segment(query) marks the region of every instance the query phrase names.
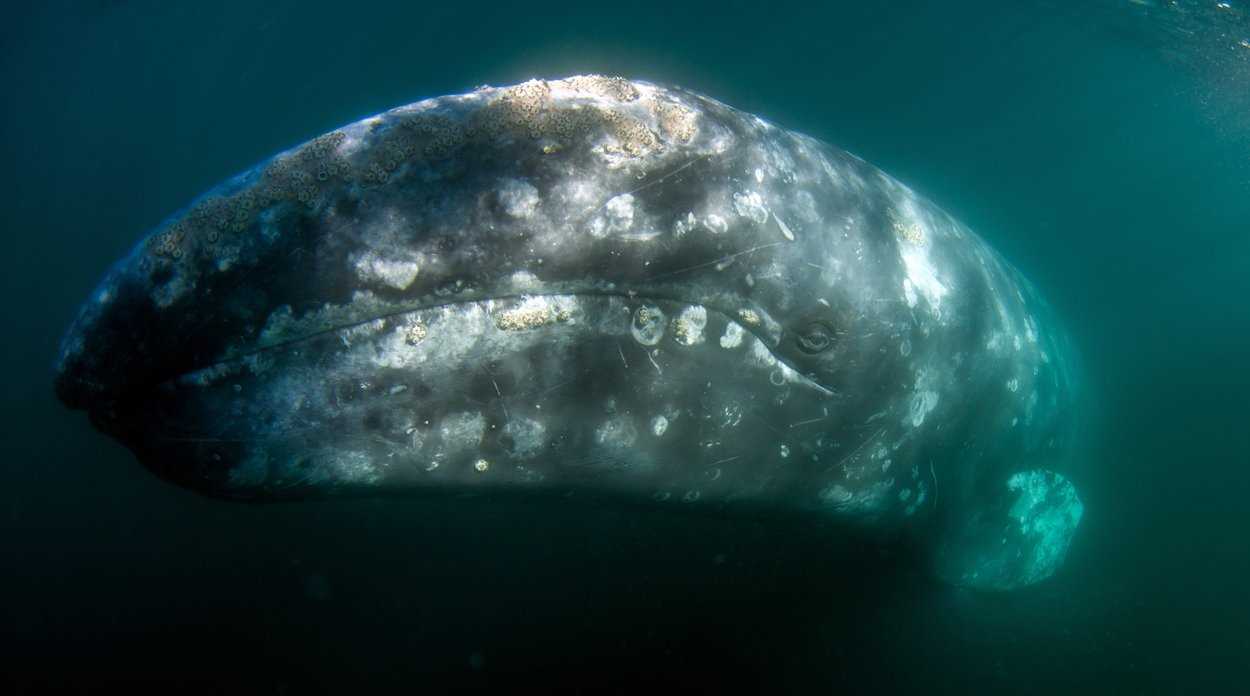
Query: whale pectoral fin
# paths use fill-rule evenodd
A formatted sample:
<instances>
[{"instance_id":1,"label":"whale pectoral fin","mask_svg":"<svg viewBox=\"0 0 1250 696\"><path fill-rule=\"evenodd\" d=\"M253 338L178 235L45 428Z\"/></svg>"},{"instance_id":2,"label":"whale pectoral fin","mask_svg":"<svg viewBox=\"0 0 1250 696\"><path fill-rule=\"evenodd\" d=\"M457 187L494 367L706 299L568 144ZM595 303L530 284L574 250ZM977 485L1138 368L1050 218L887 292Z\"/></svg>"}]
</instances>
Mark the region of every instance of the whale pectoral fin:
<instances>
[{"instance_id":1,"label":"whale pectoral fin","mask_svg":"<svg viewBox=\"0 0 1250 696\"><path fill-rule=\"evenodd\" d=\"M954 585L989 591L1007 591L1031 585L1050 577L1062 564L1083 513L1083 506L1073 485L1063 476L1047 470L1030 470L1013 474L1005 484L1006 490L995 505L980 509L954 526L937 550L937 573L944 580Z\"/></svg>"}]
</instances>

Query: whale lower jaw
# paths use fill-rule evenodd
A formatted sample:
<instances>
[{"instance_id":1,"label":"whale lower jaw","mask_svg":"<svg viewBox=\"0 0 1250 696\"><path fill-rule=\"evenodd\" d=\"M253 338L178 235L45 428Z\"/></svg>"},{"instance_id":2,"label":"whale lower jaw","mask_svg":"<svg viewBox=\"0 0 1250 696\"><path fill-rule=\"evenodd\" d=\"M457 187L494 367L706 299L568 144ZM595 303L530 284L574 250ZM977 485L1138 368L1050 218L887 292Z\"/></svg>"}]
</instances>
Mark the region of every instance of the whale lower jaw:
<instances>
[{"instance_id":1,"label":"whale lower jaw","mask_svg":"<svg viewBox=\"0 0 1250 696\"><path fill-rule=\"evenodd\" d=\"M831 401L828 390L784 364L743 323L703 305L609 294L533 295L460 301L383 315L276 343L166 380L118 411L110 429L159 475L213 496L253 501L325 495L507 490L575 492L641 501L730 502L799 509L817 493L779 486L771 469L788 463L788 453L773 437L803 416ZM785 410L771 402L778 390L791 394Z\"/></svg>"}]
</instances>

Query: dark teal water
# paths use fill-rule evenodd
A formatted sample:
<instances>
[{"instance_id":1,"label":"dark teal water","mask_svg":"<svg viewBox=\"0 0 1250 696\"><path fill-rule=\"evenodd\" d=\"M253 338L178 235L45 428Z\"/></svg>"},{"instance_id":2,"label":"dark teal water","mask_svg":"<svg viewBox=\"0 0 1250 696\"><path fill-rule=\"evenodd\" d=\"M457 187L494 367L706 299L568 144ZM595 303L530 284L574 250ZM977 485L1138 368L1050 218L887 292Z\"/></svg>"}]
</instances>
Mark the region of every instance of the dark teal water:
<instances>
[{"instance_id":1,"label":"dark teal water","mask_svg":"<svg viewBox=\"0 0 1250 696\"><path fill-rule=\"evenodd\" d=\"M807 3L446 4L400 8L364 2L183 3L100 1L10 7L0 31L3 136L4 350L0 500L0 674L23 692L124 685L281 693L531 688L570 691L812 692L1243 693L1250 642L1250 15L1247 2L868 3L811 9ZM846 148L901 178L979 231L1038 284L1076 335L1096 402L1089 469L1076 475L1088 515L1065 568L1052 581L1018 594L986 599L935 586L907 559L879 548L835 555L820 531L748 520L681 518L583 506L366 501L255 507L212 502L157 481L120 448L53 400L50 365L60 333L105 269L148 228L208 187L280 149L392 105L475 87L586 72L619 74L689 87Z\"/></svg>"}]
</instances>

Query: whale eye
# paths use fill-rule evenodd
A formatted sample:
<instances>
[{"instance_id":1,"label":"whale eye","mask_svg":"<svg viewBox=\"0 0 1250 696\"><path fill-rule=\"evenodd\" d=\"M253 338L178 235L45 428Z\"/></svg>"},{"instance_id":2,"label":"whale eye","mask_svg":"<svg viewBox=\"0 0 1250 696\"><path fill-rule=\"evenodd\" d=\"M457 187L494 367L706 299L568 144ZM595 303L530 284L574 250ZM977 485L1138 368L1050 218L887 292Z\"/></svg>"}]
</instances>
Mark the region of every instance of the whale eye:
<instances>
[{"instance_id":1,"label":"whale eye","mask_svg":"<svg viewBox=\"0 0 1250 696\"><path fill-rule=\"evenodd\" d=\"M817 354L828 350L834 344L834 332L831 326L823 322L815 321L809 323L801 329L796 337L797 346L803 352L809 354Z\"/></svg>"}]
</instances>

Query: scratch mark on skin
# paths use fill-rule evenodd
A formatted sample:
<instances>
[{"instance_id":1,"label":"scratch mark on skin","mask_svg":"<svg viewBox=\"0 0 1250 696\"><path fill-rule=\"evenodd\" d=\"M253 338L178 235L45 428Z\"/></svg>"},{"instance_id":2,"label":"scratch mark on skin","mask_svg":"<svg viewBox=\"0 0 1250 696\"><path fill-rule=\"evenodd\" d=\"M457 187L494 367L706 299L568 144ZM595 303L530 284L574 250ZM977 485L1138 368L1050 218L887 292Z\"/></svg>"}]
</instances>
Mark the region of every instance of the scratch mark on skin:
<instances>
[{"instance_id":1,"label":"scratch mark on skin","mask_svg":"<svg viewBox=\"0 0 1250 696\"><path fill-rule=\"evenodd\" d=\"M779 437L784 437L783 433L771 425L765 417L761 415L755 407L750 410L751 415L755 416L760 422L771 430L775 434Z\"/></svg>"},{"instance_id":2,"label":"scratch mark on skin","mask_svg":"<svg viewBox=\"0 0 1250 696\"><path fill-rule=\"evenodd\" d=\"M713 153L707 153L697 157L667 173L651 181L642 184L632 189L623 192L610 195L598 206L587 215L581 222L582 225L604 209L610 201L620 196L631 195L655 186L667 180L701 161L712 158Z\"/></svg>"},{"instance_id":3,"label":"scratch mark on skin","mask_svg":"<svg viewBox=\"0 0 1250 696\"><path fill-rule=\"evenodd\" d=\"M829 416L822 416L797 422L789 425L788 427L791 429L801 426L825 420Z\"/></svg>"},{"instance_id":4,"label":"scratch mark on skin","mask_svg":"<svg viewBox=\"0 0 1250 696\"><path fill-rule=\"evenodd\" d=\"M501 407L504 413L505 418L505 422L510 422L510 415L507 408L505 400L503 399L501 391L494 377L492 376L491 380L497 395Z\"/></svg>"},{"instance_id":5,"label":"scratch mark on skin","mask_svg":"<svg viewBox=\"0 0 1250 696\"><path fill-rule=\"evenodd\" d=\"M755 246L745 250L729 254L718 259L668 272L647 277L645 280L650 281L665 278L710 266L715 266L737 258L737 257L765 249L785 244L788 242L775 242Z\"/></svg>"},{"instance_id":6,"label":"scratch mark on skin","mask_svg":"<svg viewBox=\"0 0 1250 696\"><path fill-rule=\"evenodd\" d=\"M641 191L656 185L676 175L682 171L704 160L711 158L713 153L707 153L699 156L654 180L641 185L620 195L630 195ZM599 207L606 206L606 202Z\"/></svg>"},{"instance_id":7,"label":"scratch mark on skin","mask_svg":"<svg viewBox=\"0 0 1250 696\"><path fill-rule=\"evenodd\" d=\"M710 466L716 466L733 461L737 459L741 458L741 455L736 455L712 463Z\"/></svg>"},{"instance_id":8,"label":"scratch mark on skin","mask_svg":"<svg viewBox=\"0 0 1250 696\"><path fill-rule=\"evenodd\" d=\"M549 393L574 381L573 379L569 379L559 383L539 393L539 396L543 396L549 394Z\"/></svg>"},{"instance_id":9,"label":"scratch mark on skin","mask_svg":"<svg viewBox=\"0 0 1250 696\"><path fill-rule=\"evenodd\" d=\"M656 360L654 358L650 353L646 353L648 358L655 368L658 371L656 372L662 375L662 371Z\"/></svg>"},{"instance_id":10,"label":"scratch mark on skin","mask_svg":"<svg viewBox=\"0 0 1250 696\"><path fill-rule=\"evenodd\" d=\"M628 364L624 355L623 350L619 342L617 343L618 353L620 356L622 362L625 369L628 369Z\"/></svg>"},{"instance_id":11,"label":"scratch mark on skin","mask_svg":"<svg viewBox=\"0 0 1250 696\"><path fill-rule=\"evenodd\" d=\"M862 442L858 446L839 461L839 467L853 458L869 444L874 441L885 432L885 428L880 428Z\"/></svg>"},{"instance_id":12,"label":"scratch mark on skin","mask_svg":"<svg viewBox=\"0 0 1250 696\"><path fill-rule=\"evenodd\" d=\"M929 465L930 471L933 482L933 490L934 496L933 509L936 511L939 499L938 494L938 487L937 478L935 473L932 459L929 459Z\"/></svg>"}]
</instances>

